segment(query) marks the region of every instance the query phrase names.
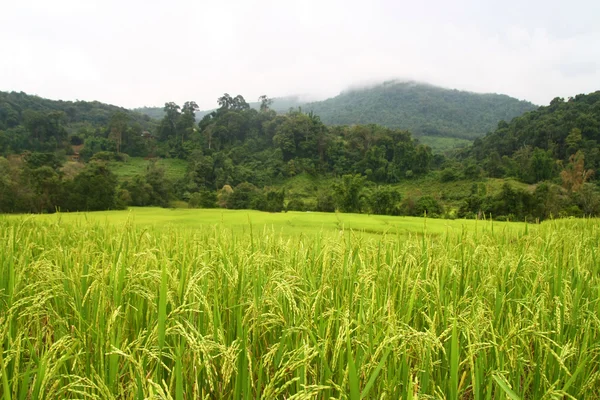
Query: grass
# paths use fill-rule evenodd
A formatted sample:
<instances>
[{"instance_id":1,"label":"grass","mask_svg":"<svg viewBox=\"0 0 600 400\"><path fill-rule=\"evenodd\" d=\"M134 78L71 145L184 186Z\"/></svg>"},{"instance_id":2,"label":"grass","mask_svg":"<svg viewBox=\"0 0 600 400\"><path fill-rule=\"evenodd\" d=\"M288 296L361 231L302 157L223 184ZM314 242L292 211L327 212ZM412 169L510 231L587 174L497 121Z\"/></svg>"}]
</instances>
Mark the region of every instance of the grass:
<instances>
[{"instance_id":1,"label":"grass","mask_svg":"<svg viewBox=\"0 0 600 400\"><path fill-rule=\"evenodd\" d=\"M433 153L442 153L446 151L469 146L474 141L466 139L448 137L430 136L418 136L417 139L422 143L432 148Z\"/></svg>"},{"instance_id":2,"label":"grass","mask_svg":"<svg viewBox=\"0 0 600 400\"><path fill-rule=\"evenodd\" d=\"M284 236L334 234L342 232L377 237L385 234L398 235L421 234L425 232L435 235L446 233L459 233L466 229L475 232L495 231L500 232L509 231L513 232L525 229L526 225L522 223L463 220L428 219L417 217L397 217L378 215L308 212L269 213L252 210L204 209L169 209L149 207L133 207L126 211L112 211L81 213L65 213L27 216L31 220L79 226L89 223L107 224L123 227L133 223L138 227L158 229L201 229L218 227L228 229L238 233L250 233L252 228L255 232L271 231ZM9 219L21 219L21 216L5 216ZM534 224L527 229L537 229Z\"/></svg>"},{"instance_id":3,"label":"grass","mask_svg":"<svg viewBox=\"0 0 600 400\"><path fill-rule=\"evenodd\" d=\"M144 175L148 166L152 162L141 157L129 157L126 162L110 162L109 165L110 170L122 181L125 180L130 179L137 175ZM178 159L157 159L157 165L165 168L165 176L172 181L178 180L184 177L187 166L187 161Z\"/></svg>"},{"instance_id":4,"label":"grass","mask_svg":"<svg viewBox=\"0 0 600 400\"><path fill-rule=\"evenodd\" d=\"M251 212L134 210L130 212L77 214L0 218L0 396L4 399L52 398L127 399L261 398L266 399L390 398L507 399L600 398L600 262L597 255L600 238L600 220L552 220L536 226L469 221L448 221L330 214L262 214ZM383 228L387 224L407 230L404 234L341 233L332 218L340 218L347 229L351 225ZM286 227L290 220L299 224L304 235Z\"/></svg>"}]
</instances>

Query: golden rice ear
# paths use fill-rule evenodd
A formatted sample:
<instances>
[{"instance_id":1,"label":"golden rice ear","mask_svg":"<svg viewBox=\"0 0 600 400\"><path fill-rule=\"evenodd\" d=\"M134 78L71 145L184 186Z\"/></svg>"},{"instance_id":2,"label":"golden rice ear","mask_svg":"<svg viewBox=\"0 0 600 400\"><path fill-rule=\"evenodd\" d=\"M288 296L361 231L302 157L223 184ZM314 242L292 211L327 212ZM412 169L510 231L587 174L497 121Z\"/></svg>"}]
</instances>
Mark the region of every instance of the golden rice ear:
<instances>
[{"instance_id":1,"label":"golden rice ear","mask_svg":"<svg viewBox=\"0 0 600 400\"><path fill-rule=\"evenodd\" d=\"M0 395L7 398L231 398L298 399L331 398L365 399L376 398L484 398L498 394L510 398L537 398L547 393L575 398L595 398L599 381L597 356L600 271L597 252L600 224L594 219L553 220L535 225L484 220L447 220L339 214L292 214L245 213L241 223L237 211L137 209L131 212L0 217ZM170 219L180 225L152 224ZM180 222L181 212L191 220Z\"/></svg>"}]
</instances>

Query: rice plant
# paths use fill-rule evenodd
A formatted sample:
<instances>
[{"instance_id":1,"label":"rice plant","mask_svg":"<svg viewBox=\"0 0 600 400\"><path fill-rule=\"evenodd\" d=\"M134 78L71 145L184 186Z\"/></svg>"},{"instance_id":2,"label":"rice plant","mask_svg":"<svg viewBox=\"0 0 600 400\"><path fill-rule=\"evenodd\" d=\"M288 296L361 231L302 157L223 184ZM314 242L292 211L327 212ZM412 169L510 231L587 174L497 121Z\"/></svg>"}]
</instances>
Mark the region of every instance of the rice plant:
<instances>
[{"instance_id":1,"label":"rice plant","mask_svg":"<svg viewBox=\"0 0 600 400\"><path fill-rule=\"evenodd\" d=\"M600 233L598 220L553 221L520 230L465 229L459 233L379 236L375 238L349 232L288 237L267 229L241 234L223 227L145 229L131 224L119 227L110 224L0 219L0 391L2 399L330 399L563 399L600 398L600 261L597 256Z\"/></svg>"}]
</instances>

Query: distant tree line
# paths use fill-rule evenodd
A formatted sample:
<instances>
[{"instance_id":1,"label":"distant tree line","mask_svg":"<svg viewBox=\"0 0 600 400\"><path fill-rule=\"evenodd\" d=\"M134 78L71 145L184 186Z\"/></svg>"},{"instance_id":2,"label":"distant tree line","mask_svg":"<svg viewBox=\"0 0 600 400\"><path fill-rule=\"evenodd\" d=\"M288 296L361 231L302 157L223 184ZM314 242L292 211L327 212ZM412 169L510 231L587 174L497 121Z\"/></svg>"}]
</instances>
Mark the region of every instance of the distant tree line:
<instances>
[{"instance_id":1,"label":"distant tree line","mask_svg":"<svg viewBox=\"0 0 600 400\"><path fill-rule=\"evenodd\" d=\"M312 112L305 113L298 109L280 115L270 109L271 99L261 95L258 108L251 108L242 96L224 95L217 100L220 107L196 122L197 103L166 103L161 121L148 120L136 113L99 103L74 102L54 102L22 94L0 93L0 173L0 212L52 212L56 210L96 210L122 208L128 206L168 206L177 200L184 201L191 207L249 208L274 212L287 210L361 212L392 215L422 215L473 218L486 216L514 220L541 220L549 217L599 215L600 211L596 171L600 163L600 92L577 96L567 101L556 99L548 106L514 119L509 123L501 121L495 131L476 141L472 147L453 155L432 154L431 149L415 140L409 132L375 125L327 126ZM152 162L143 174L119 182L107 165L130 156L184 159L188 166L184 177L173 182L166 178L164 170ZM399 193L393 184L434 177L442 184L461 180L473 183L471 192L453 200L454 207L446 207L444 197ZM318 177L333 183L313 191L310 199L298 193L284 191L285 183L297 175ZM485 178L512 178L530 185L526 190L506 183L499 192L487 193L482 182ZM65 162L70 157L80 158L81 163Z\"/></svg>"}]
</instances>

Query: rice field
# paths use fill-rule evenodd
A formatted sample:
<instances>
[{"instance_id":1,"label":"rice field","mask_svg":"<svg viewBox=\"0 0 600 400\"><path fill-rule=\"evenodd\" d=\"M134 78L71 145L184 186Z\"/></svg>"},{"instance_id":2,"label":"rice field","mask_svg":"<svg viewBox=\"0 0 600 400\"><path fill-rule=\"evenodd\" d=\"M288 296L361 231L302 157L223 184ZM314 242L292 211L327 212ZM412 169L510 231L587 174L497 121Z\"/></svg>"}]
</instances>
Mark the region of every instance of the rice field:
<instances>
[{"instance_id":1,"label":"rice field","mask_svg":"<svg viewBox=\"0 0 600 400\"><path fill-rule=\"evenodd\" d=\"M549 221L535 227L517 223L504 230L479 220L478 225L450 220L445 228L421 220L422 228L361 234L336 227L314 229L311 235L301 235L267 224L235 229L222 222L191 226L145 224L141 218L122 217L121 221L65 216L0 218L0 399L405 399L600 399L600 261L597 254L600 241L600 220Z\"/></svg>"}]
</instances>

